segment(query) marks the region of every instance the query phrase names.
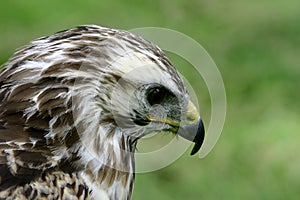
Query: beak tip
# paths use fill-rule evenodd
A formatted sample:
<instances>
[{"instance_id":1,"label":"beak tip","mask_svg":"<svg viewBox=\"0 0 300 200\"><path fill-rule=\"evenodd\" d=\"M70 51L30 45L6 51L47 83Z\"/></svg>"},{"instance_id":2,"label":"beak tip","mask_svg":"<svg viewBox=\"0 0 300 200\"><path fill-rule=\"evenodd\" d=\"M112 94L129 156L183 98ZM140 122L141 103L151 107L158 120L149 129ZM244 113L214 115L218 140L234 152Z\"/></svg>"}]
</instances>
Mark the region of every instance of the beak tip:
<instances>
[{"instance_id":1,"label":"beak tip","mask_svg":"<svg viewBox=\"0 0 300 200\"><path fill-rule=\"evenodd\" d=\"M191 155L193 155L197 153L200 149L203 143L205 135L205 131L203 121L200 119L197 124L198 127L197 130L196 134L194 138L193 142L195 142L194 146L190 154Z\"/></svg>"},{"instance_id":2,"label":"beak tip","mask_svg":"<svg viewBox=\"0 0 300 200\"><path fill-rule=\"evenodd\" d=\"M195 144L190 154L192 156L196 154L199 150L200 149L202 144L196 143Z\"/></svg>"}]
</instances>

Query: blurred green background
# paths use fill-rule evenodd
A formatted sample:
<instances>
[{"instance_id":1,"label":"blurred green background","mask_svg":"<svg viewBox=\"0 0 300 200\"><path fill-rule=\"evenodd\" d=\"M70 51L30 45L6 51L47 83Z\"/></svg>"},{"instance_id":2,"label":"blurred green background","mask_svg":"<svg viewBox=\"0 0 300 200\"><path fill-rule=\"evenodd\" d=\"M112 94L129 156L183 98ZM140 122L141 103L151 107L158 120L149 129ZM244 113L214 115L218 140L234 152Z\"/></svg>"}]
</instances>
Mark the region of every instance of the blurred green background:
<instances>
[{"instance_id":1,"label":"blurred green background","mask_svg":"<svg viewBox=\"0 0 300 200\"><path fill-rule=\"evenodd\" d=\"M223 77L227 93L228 106L226 123L219 141L211 153L205 158L190 157L187 153L170 166L155 172L137 175L133 200L150 200L154 199L173 200L229 200L252 199L277 200L281 199L300 200L300 89L300 0L255 0L251 1L237 0L186 1L182 0L111 1L79 0L68 1L0 0L0 63L4 63L13 53L19 47L38 37L51 34L57 31L83 24L95 24L122 29L152 26L170 28L181 32L193 38L205 47L216 63ZM201 103L201 109L205 122L209 121L210 103L208 93L199 85L199 99ZM172 62L183 66L185 62L171 55ZM193 73L186 72L186 77L193 83Z\"/></svg>"}]
</instances>

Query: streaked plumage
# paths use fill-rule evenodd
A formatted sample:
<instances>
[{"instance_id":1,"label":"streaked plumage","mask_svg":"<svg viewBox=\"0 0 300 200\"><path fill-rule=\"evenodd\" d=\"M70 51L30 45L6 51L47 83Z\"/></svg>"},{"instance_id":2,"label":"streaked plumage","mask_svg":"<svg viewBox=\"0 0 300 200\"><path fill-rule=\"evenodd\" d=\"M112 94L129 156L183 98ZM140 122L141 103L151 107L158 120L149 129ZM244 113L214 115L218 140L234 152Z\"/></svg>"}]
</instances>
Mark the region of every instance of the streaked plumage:
<instances>
[{"instance_id":1,"label":"streaked plumage","mask_svg":"<svg viewBox=\"0 0 300 200\"><path fill-rule=\"evenodd\" d=\"M170 62L159 48L153 44L129 32L101 27L94 26L80 26L73 29L62 31L50 36L37 39L15 53L0 73L0 199L131 199L134 177L134 152L137 140L143 136L154 131L160 132L165 131L177 133L196 143L193 154L199 149L203 140L204 132L202 122L191 103L182 79ZM161 107L164 111L165 116L160 116ZM154 108L157 104L161 106L159 110Z\"/></svg>"}]
</instances>

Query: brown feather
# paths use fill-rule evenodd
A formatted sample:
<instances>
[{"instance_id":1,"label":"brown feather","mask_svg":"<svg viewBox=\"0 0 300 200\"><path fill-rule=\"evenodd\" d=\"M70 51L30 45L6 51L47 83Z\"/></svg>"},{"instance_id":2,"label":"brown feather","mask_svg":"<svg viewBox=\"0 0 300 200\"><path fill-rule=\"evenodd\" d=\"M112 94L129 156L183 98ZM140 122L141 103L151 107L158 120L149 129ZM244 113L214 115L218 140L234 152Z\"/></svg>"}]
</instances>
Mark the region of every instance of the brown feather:
<instances>
[{"instance_id":1,"label":"brown feather","mask_svg":"<svg viewBox=\"0 0 300 200\"><path fill-rule=\"evenodd\" d=\"M123 76L124 72L114 65L120 57L124 58L129 54L135 55L142 60L150 61L157 65L158 69L166 71L172 75L172 80L182 93L186 92L181 79L174 68L159 48L143 39L128 32L95 26L81 26L73 29L62 31L47 37L40 38L16 52L0 72L0 199L91 199L96 187L103 188L111 200L131 198L134 178L134 152L137 136L133 140L129 135L121 133L116 123L113 112L115 108L111 101L111 94L114 87ZM78 97L84 99L83 103L71 100ZM128 113L124 118L131 119L132 115ZM127 84L137 86L133 82ZM90 153L95 153L96 157ZM81 111L82 107L85 112Z\"/></svg>"}]
</instances>

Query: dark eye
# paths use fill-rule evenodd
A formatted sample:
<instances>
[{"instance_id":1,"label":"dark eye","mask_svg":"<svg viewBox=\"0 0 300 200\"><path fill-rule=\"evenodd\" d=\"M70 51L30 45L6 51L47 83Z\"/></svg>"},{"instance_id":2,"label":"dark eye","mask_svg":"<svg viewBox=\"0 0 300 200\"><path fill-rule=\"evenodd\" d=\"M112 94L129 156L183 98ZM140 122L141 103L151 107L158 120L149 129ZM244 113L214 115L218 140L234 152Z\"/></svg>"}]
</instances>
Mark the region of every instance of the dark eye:
<instances>
[{"instance_id":1,"label":"dark eye","mask_svg":"<svg viewBox=\"0 0 300 200\"><path fill-rule=\"evenodd\" d=\"M147 96L147 99L149 103L151 106L156 104L160 104L163 100L165 97L167 93L167 90L165 88L161 87L157 87L149 89Z\"/></svg>"}]
</instances>

